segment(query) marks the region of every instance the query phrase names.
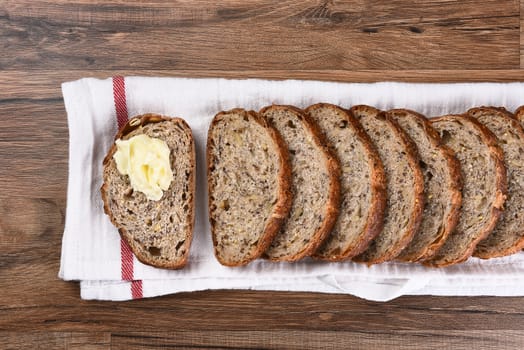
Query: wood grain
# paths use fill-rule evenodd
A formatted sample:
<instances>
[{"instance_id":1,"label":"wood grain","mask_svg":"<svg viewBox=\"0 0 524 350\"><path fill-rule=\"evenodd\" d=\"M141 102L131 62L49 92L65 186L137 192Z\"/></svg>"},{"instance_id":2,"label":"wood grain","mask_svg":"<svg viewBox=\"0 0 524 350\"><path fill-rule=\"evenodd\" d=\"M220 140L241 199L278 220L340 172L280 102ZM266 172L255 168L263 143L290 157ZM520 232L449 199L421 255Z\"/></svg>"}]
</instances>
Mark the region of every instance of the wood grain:
<instances>
[{"instance_id":1,"label":"wood grain","mask_svg":"<svg viewBox=\"0 0 524 350\"><path fill-rule=\"evenodd\" d=\"M524 37L523 33L524 29L524 17L523 19L524 13L524 0L520 0L520 68L523 69L524 67Z\"/></svg>"},{"instance_id":2,"label":"wood grain","mask_svg":"<svg viewBox=\"0 0 524 350\"><path fill-rule=\"evenodd\" d=\"M111 339L112 349L149 349L153 347L207 349L209 343L215 343L214 348L223 349L290 349L294 350L311 349L329 349L372 348L378 350L387 350L400 348L417 350L421 348L419 341L425 342L423 348L428 350L435 349L441 350L444 344L455 350L468 350L477 348L485 350L496 349L517 349L524 343L524 332L516 331L451 331L444 335L436 331L416 332L407 331L389 332L384 332L380 330L341 332L329 331L324 332L314 331L279 331L263 332L259 331L193 332L178 331L167 333L114 333Z\"/></svg>"},{"instance_id":3,"label":"wood grain","mask_svg":"<svg viewBox=\"0 0 524 350\"><path fill-rule=\"evenodd\" d=\"M179 331L146 333L140 332L90 333L60 332L0 332L2 339L2 349L16 349L32 347L37 342L40 349L50 350L59 349L100 350L104 349L127 350L160 348L191 349L209 349L209 344L214 344L212 349L288 349L292 350L313 349L348 349L348 347L371 348L378 350L386 350L397 348L417 350L421 348L416 342L424 340L424 350L441 349L443 343L455 350L466 350L478 348L484 350L507 349L517 349L524 341L524 331L450 331L445 335L435 331L415 332L409 331L385 332L379 331L349 332L321 331L273 331L269 332L257 331Z\"/></svg>"},{"instance_id":4,"label":"wood grain","mask_svg":"<svg viewBox=\"0 0 524 350\"><path fill-rule=\"evenodd\" d=\"M62 332L30 332L26 333L16 332L0 332L0 336L2 340L2 349L20 349L31 348L37 343L39 349L54 350L52 349L91 350L111 349L111 333L84 333Z\"/></svg>"},{"instance_id":5,"label":"wood grain","mask_svg":"<svg viewBox=\"0 0 524 350\"><path fill-rule=\"evenodd\" d=\"M263 69L268 67L285 70L306 69L463 69L515 69L520 67L519 34L519 0L452 1L442 0L427 0L417 4L409 0L379 1L352 0L346 1L289 0L276 2L268 0L254 2L226 1L216 5L210 1L188 2L149 1L146 5L139 3L118 4L113 3L101 4L85 1L40 1L36 3L16 0L6 0L0 6L0 37L4 37L0 66L4 69L60 69L65 66L83 69L158 69L208 69L218 67L231 70Z\"/></svg>"},{"instance_id":6,"label":"wood grain","mask_svg":"<svg viewBox=\"0 0 524 350\"><path fill-rule=\"evenodd\" d=\"M225 1L218 4L208 0L189 1L105 2L82 0L0 1L0 165L0 289L0 348L85 349L214 348L321 349L385 349L394 348L421 349L506 349L521 348L524 341L524 298L466 297L402 297L387 303L374 303L346 295L222 290L179 294L150 299L116 303L79 300L78 283L58 280L60 248L65 217L68 161L68 128L59 84L87 76L102 78L120 75L285 79L289 78L355 82L395 81L422 82L524 81L524 43L522 33L524 0L448 1L444 0L344 1Z\"/></svg>"}]
</instances>

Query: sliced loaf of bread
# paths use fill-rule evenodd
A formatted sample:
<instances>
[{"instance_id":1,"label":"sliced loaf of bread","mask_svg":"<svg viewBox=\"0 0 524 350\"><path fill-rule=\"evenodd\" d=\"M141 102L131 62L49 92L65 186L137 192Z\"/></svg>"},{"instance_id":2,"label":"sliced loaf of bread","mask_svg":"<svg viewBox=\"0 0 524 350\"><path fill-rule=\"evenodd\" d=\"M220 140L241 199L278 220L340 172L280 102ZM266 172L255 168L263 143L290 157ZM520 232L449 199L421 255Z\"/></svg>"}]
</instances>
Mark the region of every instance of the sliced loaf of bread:
<instances>
[{"instance_id":1,"label":"sliced loaf of bread","mask_svg":"<svg viewBox=\"0 0 524 350\"><path fill-rule=\"evenodd\" d=\"M289 214L279 232L265 253L265 257L275 261L295 261L313 253L325 239L333 227L338 214L340 191L340 184L339 180L340 172L338 161L326 145L316 123L299 109L289 106L272 105L264 108L259 113L278 130L288 147L291 161L293 202Z\"/></svg>"},{"instance_id":2,"label":"sliced loaf of bread","mask_svg":"<svg viewBox=\"0 0 524 350\"><path fill-rule=\"evenodd\" d=\"M353 257L363 252L382 228L386 199L386 180L381 160L374 146L358 121L343 109L334 105L321 103L310 106L306 109L306 113L317 122L321 130L340 162L341 167L340 212L333 229L326 240L313 255L314 258L332 261L338 261Z\"/></svg>"},{"instance_id":3,"label":"sliced loaf of bread","mask_svg":"<svg viewBox=\"0 0 524 350\"><path fill-rule=\"evenodd\" d=\"M220 263L227 266L237 266L244 265L261 256L269 246L282 225L289 212L292 200L291 187L291 169L286 145L280 135L265 118L254 112L240 109L236 109L219 113L214 117L208 132L207 151L207 166L209 213L215 256Z\"/></svg>"},{"instance_id":4,"label":"sliced loaf of bread","mask_svg":"<svg viewBox=\"0 0 524 350\"><path fill-rule=\"evenodd\" d=\"M500 257L512 254L524 248L524 131L518 120L514 119L508 111L499 108L484 107L470 109L467 113L483 124L497 137L499 145L504 153L504 162L507 173L507 196L503 211L498 223L493 231L487 238L478 243L473 255L482 258Z\"/></svg>"},{"instance_id":5,"label":"sliced loaf of bread","mask_svg":"<svg viewBox=\"0 0 524 350\"><path fill-rule=\"evenodd\" d=\"M440 135L443 144L452 149L460 163L463 186L462 194L463 196L461 212L457 226L444 244L430 260L426 260L424 264L436 267L441 267L463 262L470 257L478 243L489 235L495 226L501 214L506 194L506 175L502 150L497 144L497 139L486 127L470 116L464 115L447 115L430 120L432 125Z\"/></svg>"},{"instance_id":6,"label":"sliced loaf of bread","mask_svg":"<svg viewBox=\"0 0 524 350\"><path fill-rule=\"evenodd\" d=\"M413 111L401 109L388 110L388 115L397 122L416 144L420 159L419 163L424 175L424 191L425 199L424 210L419 230L410 243L397 258L398 260L414 262L430 258L444 243L448 236L456 226L459 216L462 196L461 191L460 165L453 152L447 147L442 145L438 134L431 126L429 122L424 116Z\"/></svg>"},{"instance_id":7,"label":"sliced loaf of bread","mask_svg":"<svg viewBox=\"0 0 524 350\"><path fill-rule=\"evenodd\" d=\"M141 191L134 191L128 175L122 175L113 156L117 151L117 143L113 145L103 162L103 184L101 192L104 203L104 210L138 259L145 264L168 269L181 268L186 264L192 239L194 222L195 172L195 152L194 143L190 127L181 118L170 118L152 114L145 114L131 119L116 135L116 140L127 140L134 136L143 135L164 141L169 149L169 161L173 176L168 188L162 194L159 200L150 199Z\"/></svg>"},{"instance_id":8,"label":"sliced loaf of bread","mask_svg":"<svg viewBox=\"0 0 524 350\"><path fill-rule=\"evenodd\" d=\"M409 243L417 231L422 217L424 194L424 181L416 149L409 137L392 118L370 106L359 105L351 108L351 113L358 119L376 147L384 166L387 185L387 203L385 213L383 229L371 243L367 250L360 255L354 258L355 261L373 264L384 262L396 258Z\"/></svg>"}]
</instances>

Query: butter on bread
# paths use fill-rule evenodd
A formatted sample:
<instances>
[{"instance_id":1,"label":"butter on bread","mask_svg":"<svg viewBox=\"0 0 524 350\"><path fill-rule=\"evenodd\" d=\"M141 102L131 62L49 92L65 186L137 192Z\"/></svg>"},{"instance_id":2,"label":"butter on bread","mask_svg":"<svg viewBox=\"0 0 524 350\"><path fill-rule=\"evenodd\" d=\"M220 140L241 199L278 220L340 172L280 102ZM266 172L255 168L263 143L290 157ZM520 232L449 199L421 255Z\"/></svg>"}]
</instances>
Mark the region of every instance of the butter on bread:
<instances>
[{"instance_id":1,"label":"butter on bread","mask_svg":"<svg viewBox=\"0 0 524 350\"><path fill-rule=\"evenodd\" d=\"M116 139L117 150L112 157L116 161L117 169L121 175L128 175L133 190L143 192L149 200L161 200L164 191L168 189L170 184L173 179L173 174L170 163L170 151L166 142L160 139L150 137L144 134L139 134L126 140Z\"/></svg>"},{"instance_id":2,"label":"butter on bread","mask_svg":"<svg viewBox=\"0 0 524 350\"><path fill-rule=\"evenodd\" d=\"M119 132L114 143L103 162L103 184L101 191L105 212L140 261L152 266L170 269L182 268L187 262L194 228L195 168L195 148L191 129L183 119L166 117L153 114L145 114L131 119ZM116 156L120 163L120 170L128 168L124 171L119 171L115 158L119 143L124 151L126 147L136 147L134 156L138 155L134 169L125 162L131 159L121 154ZM132 177L141 178L141 187L131 183ZM165 164L166 152L165 146L167 146L168 165ZM145 167L136 170L137 164ZM148 160L143 157L154 158Z\"/></svg>"}]
</instances>

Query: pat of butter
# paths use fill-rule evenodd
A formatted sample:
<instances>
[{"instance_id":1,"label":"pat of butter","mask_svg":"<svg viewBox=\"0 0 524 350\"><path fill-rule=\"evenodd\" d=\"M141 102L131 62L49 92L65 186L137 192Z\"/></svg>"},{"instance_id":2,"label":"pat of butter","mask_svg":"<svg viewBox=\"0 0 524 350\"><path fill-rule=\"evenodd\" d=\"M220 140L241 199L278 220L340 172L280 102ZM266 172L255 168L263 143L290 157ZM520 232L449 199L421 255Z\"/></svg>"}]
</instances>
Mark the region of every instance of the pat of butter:
<instances>
[{"instance_id":1,"label":"pat of butter","mask_svg":"<svg viewBox=\"0 0 524 350\"><path fill-rule=\"evenodd\" d=\"M149 200L160 200L163 195L163 191L167 190L173 178L173 174L170 163L170 151L165 141L142 134L134 136L127 140L116 140L117 150L113 156L120 174L129 176L130 182L134 191L139 191L145 194Z\"/></svg>"}]
</instances>

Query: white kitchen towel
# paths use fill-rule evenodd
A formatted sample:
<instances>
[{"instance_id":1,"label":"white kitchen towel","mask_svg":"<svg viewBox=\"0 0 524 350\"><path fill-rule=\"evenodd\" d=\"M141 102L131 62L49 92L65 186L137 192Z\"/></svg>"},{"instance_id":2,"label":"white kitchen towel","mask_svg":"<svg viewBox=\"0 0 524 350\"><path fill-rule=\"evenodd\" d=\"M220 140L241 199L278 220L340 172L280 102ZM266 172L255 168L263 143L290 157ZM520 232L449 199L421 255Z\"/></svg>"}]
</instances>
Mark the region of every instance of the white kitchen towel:
<instances>
[{"instance_id":1,"label":"white kitchen towel","mask_svg":"<svg viewBox=\"0 0 524 350\"><path fill-rule=\"evenodd\" d=\"M347 107L357 104L369 104L385 110L392 108L410 108L431 117L451 113L460 113L474 106L488 105L503 106L512 111L524 102L524 83L412 84L389 82L365 84L289 80L275 81L253 79L241 80L130 77L102 80L88 78L62 84L70 135L67 210L59 275L63 280L81 280L81 296L86 299L121 300L195 290L224 289L286 290L352 294L366 299L384 301L408 294L461 295L524 295L524 258L524 253L486 261L472 258L463 264L441 269L433 269L414 264L392 262L369 267L351 262L327 263L308 259L295 263L274 263L260 259L244 267L232 268L222 266L214 259L206 208L205 147L207 129L212 118L218 111L239 107L257 110L268 104L288 104L304 107L317 102L327 102ZM117 121L123 114L132 116L149 112L184 118L192 129L197 149L197 171L196 222L188 266L182 270L172 271L155 268L139 263L121 242L118 233L103 212L100 194L102 161L112 143L118 127Z\"/></svg>"}]
</instances>

